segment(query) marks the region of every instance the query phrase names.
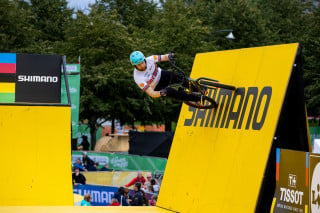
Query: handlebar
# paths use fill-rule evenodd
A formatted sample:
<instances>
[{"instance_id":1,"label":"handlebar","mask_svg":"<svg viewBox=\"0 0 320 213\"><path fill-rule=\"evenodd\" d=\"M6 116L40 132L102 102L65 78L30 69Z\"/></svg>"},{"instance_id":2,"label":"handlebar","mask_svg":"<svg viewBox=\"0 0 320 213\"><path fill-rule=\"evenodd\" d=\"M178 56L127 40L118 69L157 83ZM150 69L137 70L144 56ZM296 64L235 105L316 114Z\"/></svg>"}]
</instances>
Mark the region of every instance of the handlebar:
<instances>
[{"instance_id":1,"label":"handlebar","mask_svg":"<svg viewBox=\"0 0 320 213\"><path fill-rule=\"evenodd\" d=\"M185 75L185 74L184 70L183 70L177 66L175 64L175 59L174 58L170 60L169 58L169 61L173 69L173 73L175 69L181 72ZM172 53L174 53L174 51L169 52Z\"/></svg>"}]
</instances>

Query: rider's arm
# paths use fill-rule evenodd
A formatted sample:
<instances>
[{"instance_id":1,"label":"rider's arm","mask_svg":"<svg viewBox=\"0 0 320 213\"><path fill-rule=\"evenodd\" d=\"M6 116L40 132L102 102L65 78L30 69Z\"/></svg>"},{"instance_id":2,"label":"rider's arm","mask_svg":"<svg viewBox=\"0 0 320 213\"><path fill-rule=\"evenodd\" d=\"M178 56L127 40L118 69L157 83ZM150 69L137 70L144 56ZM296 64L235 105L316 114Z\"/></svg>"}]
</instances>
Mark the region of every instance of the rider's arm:
<instances>
[{"instance_id":1,"label":"rider's arm","mask_svg":"<svg viewBox=\"0 0 320 213\"><path fill-rule=\"evenodd\" d=\"M160 56L161 60L161 62L164 61L169 61L168 55L170 54L165 54L167 55L162 55Z\"/></svg>"},{"instance_id":2,"label":"rider's arm","mask_svg":"<svg viewBox=\"0 0 320 213\"><path fill-rule=\"evenodd\" d=\"M160 91L154 91L147 82L141 81L140 81L136 78L135 77L135 81L142 91L146 92L150 97L155 98L161 97Z\"/></svg>"},{"instance_id":3,"label":"rider's arm","mask_svg":"<svg viewBox=\"0 0 320 213\"><path fill-rule=\"evenodd\" d=\"M169 61L169 56L168 58L169 54L164 54L166 55L154 55L153 58L155 62L158 62ZM152 56L151 57L152 59Z\"/></svg>"},{"instance_id":4,"label":"rider's arm","mask_svg":"<svg viewBox=\"0 0 320 213\"><path fill-rule=\"evenodd\" d=\"M153 98L156 98L161 97L160 91L154 91L150 86L149 88L145 90L146 93Z\"/></svg>"}]
</instances>

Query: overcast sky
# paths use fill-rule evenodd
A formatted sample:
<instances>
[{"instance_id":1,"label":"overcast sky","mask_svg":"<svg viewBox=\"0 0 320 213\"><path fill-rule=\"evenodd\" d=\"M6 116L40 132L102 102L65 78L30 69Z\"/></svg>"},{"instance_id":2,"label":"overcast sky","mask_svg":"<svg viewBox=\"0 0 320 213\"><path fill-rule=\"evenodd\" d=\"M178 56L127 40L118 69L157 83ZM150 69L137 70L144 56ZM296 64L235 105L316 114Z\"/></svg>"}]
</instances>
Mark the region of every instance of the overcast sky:
<instances>
[{"instance_id":1,"label":"overcast sky","mask_svg":"<svg viewBox=\"0 0 320 213\"><path fill-rule=\"evenodd\" d=\"M67 0L68 2L68 6L71 8L75 8L76 10L80 9L84 10L84 9L88 8L88 4L91 3L91 4L95 2L95 0Z\"/></svg>"}]
</instances>

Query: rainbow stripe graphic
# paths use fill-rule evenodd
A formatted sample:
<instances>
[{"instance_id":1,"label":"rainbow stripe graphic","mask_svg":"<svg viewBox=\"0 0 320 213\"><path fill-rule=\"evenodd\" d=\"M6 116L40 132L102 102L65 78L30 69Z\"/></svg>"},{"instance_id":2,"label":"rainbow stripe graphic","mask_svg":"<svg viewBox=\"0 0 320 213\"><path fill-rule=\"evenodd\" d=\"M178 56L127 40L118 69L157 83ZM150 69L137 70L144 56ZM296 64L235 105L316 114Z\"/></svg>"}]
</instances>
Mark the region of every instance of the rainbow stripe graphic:
<instances>
[{"instance_id":1,"label":"rainbow stripe graphic","mask_svg":"<svg viewBox=\"0 0 320 213\"><path fill-rule=\"evenodd\" d=\"M280 156L280 148L277 148L276 151L276 181L279 181L279 170Z\"/></svg>"},{"instance_id":2,"label":"rainbow stripe graphic","mask_svg":"<svg viewBox=\"0 0 320 213\"><path fill-rule=\"evenodd\" d=\"M308 169L309 165L309 155L308 157L309 153L310 152L306 152L306 185L308 188L308 184L309 176L308 178L309 174L309 167Z\"/></svg>"},{"instance_id":3,"label":"rainbow stripe graphic","mask_svg":"<svg viewBox=\"0 0 320 213\"><path fill-rule=\"evenodd\" d=\"M15 102L15 85L16 65L16 54L14 53L0 53L0 102Z\"/></svg>"}]
</instances>

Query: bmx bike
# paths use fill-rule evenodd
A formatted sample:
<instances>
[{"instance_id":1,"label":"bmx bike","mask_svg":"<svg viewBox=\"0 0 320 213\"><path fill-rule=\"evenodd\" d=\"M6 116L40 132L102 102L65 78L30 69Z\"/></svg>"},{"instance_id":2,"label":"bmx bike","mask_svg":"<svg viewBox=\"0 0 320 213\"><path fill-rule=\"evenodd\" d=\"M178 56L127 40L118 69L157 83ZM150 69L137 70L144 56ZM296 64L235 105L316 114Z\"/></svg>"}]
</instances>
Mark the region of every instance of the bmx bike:
<instances>
[{"instance_id":1,"label":"bmx bike","mask_svg":"<svg viewBox=\"0 0 320 213\"><path fill-rule=\"evenodd\" d=\"M186 104L195 108L204 109L210 109L219 107L215 100L208 96L208 89L214 89L221 88L229 90L236 90L236 87L231 85L221 83L217 80L209 78L204 77L200 77L196 79L193 79L189 77L185 74L184 70L175 65L175 61L173 60L169 60L170 63L172 68L172 73L177 72L182 74L183 78L183 82L187 81L189 86L187 88L181 85L183 83L171 84L172 78L172 74L170 80L169 87L179 90L183 90L188 94L202 95L202 100L198 102L188 101L182 101Z\"/></svg>"}]
</instances>

